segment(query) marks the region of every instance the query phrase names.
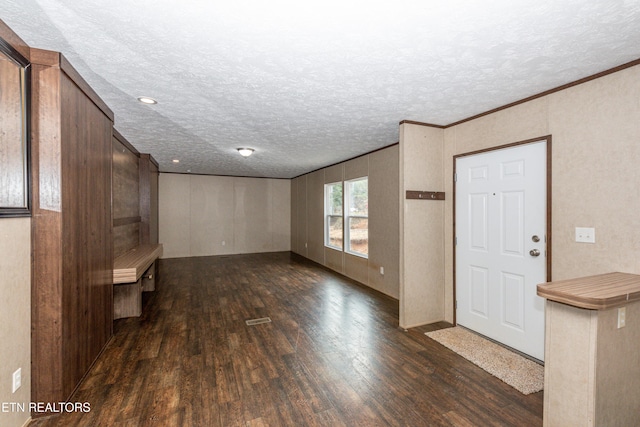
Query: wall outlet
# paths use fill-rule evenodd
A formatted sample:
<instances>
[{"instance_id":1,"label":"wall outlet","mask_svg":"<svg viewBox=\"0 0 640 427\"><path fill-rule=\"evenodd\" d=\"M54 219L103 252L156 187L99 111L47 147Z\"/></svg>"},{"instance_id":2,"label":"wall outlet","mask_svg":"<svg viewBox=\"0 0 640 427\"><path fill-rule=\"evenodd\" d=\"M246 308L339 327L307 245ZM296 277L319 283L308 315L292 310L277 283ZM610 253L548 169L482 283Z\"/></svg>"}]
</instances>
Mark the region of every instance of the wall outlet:
<instances>
[{"instance_id":1,"label":"wall outlet","mask_svg":"<svg viewBox=\"0 0 640 427\"><path fill-rule=\"evenodd\" d=\"M226 245L226 241L223 240L221 243L223 247L224 246Z\"/></svg>"},{"instance_id":2,"label":"wall outlet","mask_svg":"<svg viewBox=\"0 0 640 427\"><path fill-rule=\"evenodd\" d=\"M617 328L620 328L625 327L626 323L626 307L622 307L618 308L618 315Z\"/></svg>"},{"instance_id":3,"label":"wall outlet","mask_svg":"<svg viewBox=\"0 0 640 427\"><path fill-rule=\"evenodd\" d=\"M12 388L12 393L15 393L21 386L21 368L19 368L13 373Z\"/></svg>"},{"instance_id":4,"label":"wall outlet","mask_svg":"<svg viewBox=\"0 0 640 427\"><path fill-rule=\"evenodd\" d=\"M575 227L575 241L583 243L595 243L595 228L581 227Z\"/></svg>"},{"instance_id":5,"label":"wall outlet","mask_svg":"<svg viewBox=\"0 0 640 427\"><path fill-rule=\"evenodd\" d=\"M380 266L379 272L380 270L380 275L384 275L384 267L382 266Z\"/></svg>"}]
</instances>

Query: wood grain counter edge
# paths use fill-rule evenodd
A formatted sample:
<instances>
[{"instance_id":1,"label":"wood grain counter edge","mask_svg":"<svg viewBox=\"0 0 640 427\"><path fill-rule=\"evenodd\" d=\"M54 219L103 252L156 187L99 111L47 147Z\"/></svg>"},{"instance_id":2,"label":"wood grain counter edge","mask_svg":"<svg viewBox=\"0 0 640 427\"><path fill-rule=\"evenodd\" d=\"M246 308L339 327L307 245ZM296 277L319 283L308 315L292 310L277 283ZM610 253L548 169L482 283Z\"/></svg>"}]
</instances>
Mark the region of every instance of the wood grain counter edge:
<instances>
[{"instance_id":1,"label":"wood grain counter edge","mask_svg":"<svg viewBox=\"0 0 640 427\"><path fill-rule=\"evenodd\" d=\"M136 282L155 260L162 256L163 250L162 244L146 244L141 245L118 257L114 260L113 281L114 284L122 284Z\"/></svg>"},{"instance_id":2,"label":"wood grain counter edge","mask_svg":"<svg viewBox=\"0 0 640 427\"><path fill-rule=\"evenodd\" d=\"M640 300L640 275L625 273L616 272L592 276L544 283L537 286L537 294L541 297L554 301L585 309L600 310L617 307Z\"/></svg>"}]
</instances>

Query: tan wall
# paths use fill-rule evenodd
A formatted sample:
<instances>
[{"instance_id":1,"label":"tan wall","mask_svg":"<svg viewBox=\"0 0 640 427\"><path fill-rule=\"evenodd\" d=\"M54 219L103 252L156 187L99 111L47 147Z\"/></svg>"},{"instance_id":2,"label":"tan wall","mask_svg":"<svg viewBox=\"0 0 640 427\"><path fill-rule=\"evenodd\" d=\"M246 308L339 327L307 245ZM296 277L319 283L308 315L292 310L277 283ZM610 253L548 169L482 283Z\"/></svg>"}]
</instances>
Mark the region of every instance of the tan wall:
<instances>
[{"instance_id":1,"label":"tan wall","mask_svg":"<svg viewBox=\"0 0 640 427\"><path fill-rule=\"evenodd\" d=\"M0 341L0 362L0 402L12 402L23 403L28 406L31 393L31 376L30 337L31 321L30 313L31 283L30 269L31 265L31 246L30 242L31 226L29 218L1 218L0 223ZM28 408L26 412L0 412L0 426L22 426L29 417ZM22 384L15 394L11 393L12 387L12 373L21 367Z\"/></svg>"},{"instance_id":2,"label":"tan wall","mask_svg":"<svg viewBox=\"0 0 640 427\"><path fill-rule=\"evenodd\" d=\"M292 251L309 258L357 281L395 298L399 297L398 201L399 153L398 145L296 178L292 182L292 214L298 217L292 219L292 235L297 235L297 244L292 244ZM324 246L324 184L357 178L363 176L369 176L369 255L368 259L338 251ZM380 267L384 267L384 275L380 274Z\"/></svg>"},{"instance_id":3,"label":"tan wall","mask_svg":"<svg viewBox=\"0 0 640 427\"><path fill-rule=\"evenodd\" d=\"M342 251L327 247L323 246L325 254L325 263L324 265L342 274L345 274L345 253ZM339 182L345 180L344 171L344 163L339 164L323 169L324 177L324 183L326 184ZM318 195L324 197L324 193ZM324 226L324 218L323 220L323 228Z\"/></svg>"},{"instance_id":4,"label":"tan wall","mask_svg":"<svg viewBox=\"0 0 640 427\"><path fill-rule=\"evenodd\" d=\"M164 246L164 258L282 251L289 251L291 247L291 182L287 180L191 175L167 174L162 173L159 179L159 217L160 241Z\"/></svg>"},{"instance_id":5,"label":"tan wall","mask_svg":"<svg viewBox=\"0 0 640 427\"><path fill-rule=\"evenodd\" d=\"M297 189L299 180L294 178L291 182L291 197L290 215L291 221L290 246L292 252L299 252L297 248L298 235L299 233L297 221L296 221L298 214L297 215L298 204L297 199L298 201Z\"/></svg>"},{"instance_id":6,"label":"tan wall","mask_svg":"<svg viewBox=\"0 0 640 427\"><path fill-rule=\"evenodd\" d=\"M444 181L446 194L453 194L453 155L552 134L552 279L558 280L615 271L640 273L640 214L640 125L640 65L595 80L446 129L444 133ZM453 198L447 198L445 205L445 320L453 321ZM596 227L596 244L587 244L574 242L575 227Z\"/></svg>"},{"instance_id":7,"label":"tan wall","mask_svg":"<svg viewBox=\"0 0 640 427\"><path fill-rule=\"evenodd\" d=\"M292 184L292 191L295 190L295 194L291 196L292 200L295 200L297 204L293 205L291 223L295 225L295 240L292 246L292 251L304 256L307 257L307 183L307 175L296 178L292 181L295 185Z\"/></svg>"},{"instance_id":8,"label":"tan wall","mask_svg":"<svg viewBox=\"0 0 640 427\"><path fill-rule=\"evenodd\" d=\"M640 338L640 302L636 301L626 305L626 327L617 328L618 308L602 310L588 310L548 300L546 307L544 426L578 425L583 426L625 426L636 425L640 407L638 378L640 374L640 353L636 350Z\"/></svg>"},{"instance_id":9,"label":"tan wall","mask_svg":"<svg viewBox=\"0 0 640 427\"><path fill-rule=\"evenodd\" d=\"M382 232L369 233L369 249L368 280L369 286L395 298L399 299L399 237L399 212L397 208L399 201L398 188L399 146L394 146L382 151L378 151L369 155L369 170L374 172L369 175L369 187L377 189L369 195L369 225L371 230L378 230ZM380 275L380 267L384 267L384 275Z\"/></svg>"},{"instance_id":10,"label":"tan wall","mask_svg":"<svg viewBox=\"0 0 640 427\"><path fill-rule=\"evenodd\" d=\"M307 257L312 260L321 264L325 264L324 237L324 225L323 221L324 215L324 200L323 196L324 188L324 173L322 170L311 173L307 175L307 198L306 202L307 206L307 211L306 215L307 221Z\"/></svg>"},{"instance_id":11,"label":"tan wall","mask_svg":"<svg viewBox=\"0 0 640 427\"><path fill-rule=\"evenodd\" d=\"M406 191L443 191L443 129L402 123L400 127L400 180L399 184L401 200L399 204L400 220L400 326L407 328L442 320L444 316L444 232L443 228L445 203L439 200L405 200ZM451 192L447 191L445 197L451 198Z\"/></svg>"},{"instance_id":12,"label":"tan wall","mask_svg":"<svg viewBox=\"0 0 640 427\"><path fill-rule=\"evenodd\" d=\"M640 302L636 301L625 306L627 322L625 327L617 329L618 313L618 308L598 311L597 340L597 353L595 357L595 382L590 385L590 389L595 390L595 426L616 425L624 426L637 425L640 412L640 353L637 346L640 341Z\"/></svg>"}]
</instances>

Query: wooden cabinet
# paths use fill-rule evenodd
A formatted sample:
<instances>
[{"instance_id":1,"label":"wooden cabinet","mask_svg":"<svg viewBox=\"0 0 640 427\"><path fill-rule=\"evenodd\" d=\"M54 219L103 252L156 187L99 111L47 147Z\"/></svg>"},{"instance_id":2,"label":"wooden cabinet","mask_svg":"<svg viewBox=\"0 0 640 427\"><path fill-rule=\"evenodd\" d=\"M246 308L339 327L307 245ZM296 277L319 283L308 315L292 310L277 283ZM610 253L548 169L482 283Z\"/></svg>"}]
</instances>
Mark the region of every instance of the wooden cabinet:
<instances>
[{"instance_id":1,"label":"wooden cabinet","mask_svg":"<svg viewBox=\"0 0 640 427\"><path fill-rule=\"evenodd\" d=\"M112 335L113 313L112 279L113 255L111 195L112 145L113 113L79 75L60 53L31 48L32 76L32 173L33 195L32 246L32 402L59 402L67 400Z\"/></svg>"}]
</instances>

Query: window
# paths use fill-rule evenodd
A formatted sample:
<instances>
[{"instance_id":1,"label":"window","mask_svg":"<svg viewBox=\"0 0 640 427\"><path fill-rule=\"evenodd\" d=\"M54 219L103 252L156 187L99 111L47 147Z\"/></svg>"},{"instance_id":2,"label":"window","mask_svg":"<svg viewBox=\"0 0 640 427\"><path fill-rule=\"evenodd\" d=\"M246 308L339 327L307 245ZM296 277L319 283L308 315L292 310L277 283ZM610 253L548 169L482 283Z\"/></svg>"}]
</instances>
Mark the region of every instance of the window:
<instances>
[{"instance_id":1,"label":"window","mask_svg":"<svg viewBox=\"0 0 640 427\"><path fill-rule=\"evenodd\" d=\"M325 184L325 246L340 250L343 250L343 184L341 182L335 183Z\"/></svg>"},{"instance_id":2,"label":"window","mask_svg":"<svg viewBox=\"0 0 640 427\"><path fill-rule=\"evenodd\" d=\"M324 190L325 202L325 246L339 250L344 250L351 254L367 258L368 254L368 177L363 177L344 182L344 198L343 194L343 182L325 184Z\"/></svg>"},{"instance_id":3,"label":"window","mask_svg":"<svg viewBox=\"0 0 640 427\"><path fill-rule=\"evenodd\" d=\"M346 209L345 216L347 239L346 237L347 245L346 251L351 254L368 257L368 177L345 181L346 192L345 197L345 203Z\"/></svg>"}]
</instances>

